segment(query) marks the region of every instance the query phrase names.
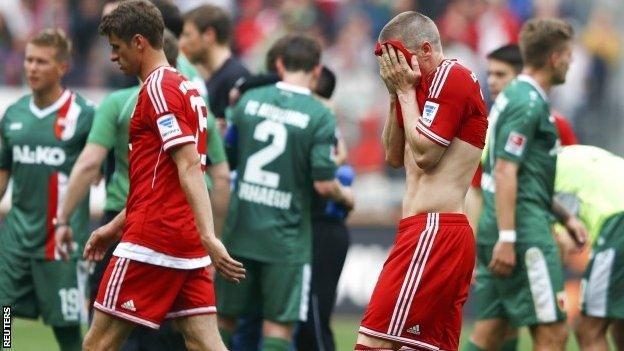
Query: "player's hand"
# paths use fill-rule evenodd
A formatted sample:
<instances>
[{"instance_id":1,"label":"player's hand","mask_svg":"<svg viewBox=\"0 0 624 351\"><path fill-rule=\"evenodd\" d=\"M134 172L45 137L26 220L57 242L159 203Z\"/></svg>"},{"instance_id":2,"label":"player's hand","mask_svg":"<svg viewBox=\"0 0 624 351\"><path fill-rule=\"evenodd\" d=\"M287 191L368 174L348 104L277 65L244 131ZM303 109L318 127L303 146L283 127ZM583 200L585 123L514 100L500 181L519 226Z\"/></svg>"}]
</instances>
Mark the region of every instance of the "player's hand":
<instances>
[{"instance_id":1,"label":"player's hand","mask_svg":"<svg viewBox=\"0 0 624 351\"><path fill-rule=\"evenodd\" d=\"M516 264L515 246L514 243L506 242L500 242L500 241L495 244L493 251L493 256L488 268L494 275L501 277L508 277L512 272Z\"/></svg>"},{"instance_id":2,"label":"player's hand","mask_svg":"<svg viewBox=\"0 0 624 351\"><path fill-rule=\"evenodd\" d=\"M240 92L238 88L232 88L229 92L228 97L229 103L231 106L235 105L238 101L240 97Z\"/></svg>"},{"instance_id":3,"label":"player's hand","mask_svg":"<svg viewBox=\"0 0 624 351\"><path fill-rule=\"evenodd\" d=\"M69 225L65 224L57 227L55 231L55 248L60 256L64 261L68 261L73 250L73 234L72 229Z\"/></svg>"},{"instance_id":4,"label":"player's hand","mask_svg":"<svg viewBox=\"0 0 624 351\"><path fill-rule=\"evenodd\" d=\"M85 259L93 261L100 261L104 256L107 250L113 243L119 239L119 234L116 229L112 227L110 223L99 228L92 232L85 246L83 256Z\"/></svg>"},{"instance_id":5,"label":"player's hand","mask_svg":"<svg viewBox=\"0 0 624 351\"><path fill-rule=\"evenodd\" d=\"M391 96L395 96L396 92L392 83L389 77L390 73L390 62L384 60L383 55L381 56L376 56L377 59L379 64L380 70L380 75L388 91L388 92Z\"/></svg>"},{"instance_id":6,"label":"player's hand","mask_svg":"<svg viewBox=\"0 0 624 351\"><path fill-rule=\"evenodd\" d=\"M414 87L420 82L421 74L416 56L412 56L411 68L402 52L389 45L383 45L382 48L383 53L381 57L384 60L388 70L388 78L392 85L394 91L398 94L411 92L415 92Z\"/></svg>"},{"instance_id":7,"label":"player's hand","mask_svg":"<svg viewBox=\"0 0 624 351\"><path fill-rule=\"evenodd\" d=\"M243 264L233 259L228 253L222 242L216 238L208 239L201 239L210 256L214 267L226 280L233 282L238 283L245 278L245 271Z\"/></svg>"},{"instance_id":8,"label":"player's hand","mask_svg":"<svg viewBox=\"0 0 624 351\"><path fill-rule=\"evenodd\" d=\"M575 216L572 216L566 221L565 226L570 236L574 241L579 251L581 251L585 246L587 242L588 233L585 227L581 221Z\"/></svg>"},{"instance_id":9,"label":"player's hand","mask_svg":"<svg viewBox=\"0 0 624 351\"><path fill-rule=\"evenodd\" d=\"M343 200L342 205L349 211L353 209L355 204L355 201L353 191L351 187L349 186L343 186L342 188Z\"/></svg>"}]
</instances>

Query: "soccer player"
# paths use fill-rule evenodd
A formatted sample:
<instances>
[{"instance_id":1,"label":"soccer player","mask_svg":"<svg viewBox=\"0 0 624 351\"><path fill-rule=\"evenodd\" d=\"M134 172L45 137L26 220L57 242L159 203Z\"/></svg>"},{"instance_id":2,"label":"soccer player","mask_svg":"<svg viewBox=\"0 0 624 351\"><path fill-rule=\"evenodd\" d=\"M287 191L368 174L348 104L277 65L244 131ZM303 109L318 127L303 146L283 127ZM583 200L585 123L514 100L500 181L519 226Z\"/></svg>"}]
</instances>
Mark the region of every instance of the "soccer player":
<instances>
[{"instance_id":1,"label":"soccer player","mask_svg":"<svg viewBox=\"0 0 624 351\"><path fill-rule=\"evenodd\" d=\"M111 57L127 75L137 75L143 83L129 127L129 174L130 188L126 209L109 223L92 233L85 247L84 257L93 260L101 259L107 248L123 234L104 275L96 301L93 322L84 342L85 350L118 349L136 323L156 329L165 318L173 319L184 336L187 348L197 350L225 350L217 329L212 281L206 266L212 262L217 270L227 278L237 282L244 278L244 269L240 263L232 259L214 233L210 203L202 171L205 160L206 121L207 109L197 89L179 73L168 65L162 46L163 20L157 8L145 1L130 1L122 3L109 14L103 17L99 30L102 35L106 35L112 48Z\"/></svg>"},{"instance_id":2,"label":"soccer player","mask_svg":"<svg viewBox=\"0 0 624 351\"><path fill-rule=\"evenodd\" d=\"M557 246L551 233L552 201L557 154L560 142L555 124L551 116L547 93L553 86L563 83L571 60L571 42L573 34L571 26L564 21L553 19L537 19L526 22L520 33L520 47L524 64L523 73L500 93L491 112L488 142L484 156L482 185L484 206L479 222L477 238L478 261L475 292L477 309L480 313L482 327L471 336L471 350L499 350L509 327L529 326L535 350L564 350L567 335L564 310L563 272ZM559 209L555 212L580 247L585 243L585 232L579 220Z\"/></svg>"},{"instance_id":3,"label":"soccer player","mask_svg":"<svg viewBox=\"0 0 624 351\"><path fill-rule=\"evenodd\" d=\"M13 185L12 206L0 230L0 305L12 307L13 314L18 317L35 318L42 317L45 324L51 325L61 350L80 350L81 345L80 316L83 302L77 279L77 255L72 255L68 261L62 261L55 250L54 235L55 226L71 226L76 235L68 244L82 248L87 236L87 226L89 217L88 198L78 203L76 212L63 223L54 221L58 207L64 196L69 173L85 143L92 123L94 108L92 104L79 95L63 87L61 81L68 70L71 53L71 42L59 28L41 31L26 44L24 65L26 80L32 92L8 107L0 123L0 197L4 195L10 178Z\"/></svg>"},{"instance_id":4,"label":"soccer player","mask_svg":"<svg viewBox=\"0 0 624 351\"><path fill-rule=\"evenodd\" d=\"M277 68L282 81L276 84L251 90L244 94L231 111L231 123L225 145L235 150L231 163L235 164L238 175L231 201L223 237L224 243L232 255L243 262L247 270L247 278L237 286L218 277L216 283L220 325L225 341L236 328L236 318L251 315L260 309L263 317L263 350L283 351L289 348L295 323L306 318L310 276L311 240L310 205L313 190L349 208L353 205L352 192L335 180L336 164L331 157L335 136L335 116L310 91L321 70L320 61L321 49L317 42L305 36L290 36L277 62Z\"/></svg>"},{"instance_id":5,"label":"soccer player","mask_svg":"<svg viewBox=\"0 0 624 351\"><path fill-rule=\"evenodd\" d=\"M624 336L624 182L614 180L624 179L624 159L602 149L592 146L576 145L564 147L557 159L557 170L555 180L555 188L556 196L571 212L576 213L587 227L593 245L590 261L581 284L582 312L575 330L581 350L609 350L606 336L607 330L611 325L614 335ZM618 350L624 350L622 338L614 338Z\"/></svg>"},{"instance_id":6,"label":"soccer player","mask_svg":"<svg viewBox=\"0 0 624 351\"><path fill-rule=\"evenodd\" d=\"M184 15L184 28L180 39L182 51L186 54L190 61L200 67L205 78L208 92L210 109L215 115L220 125L225 126L225 110L229 105L229 93L239 79L249 76L249 72L237 58L233 57L230 47L230 43L232 35L232 22L230 17L222 8L211 5L203 5Z\"/></svg>"},{"instance_id":7,"label":"soccer player","mask_svg":"<svg viewBox=\"0 0 624 351\"><path fill-rule=\"evenodd\" d=\"M359 329L356 350L397 350L403 346L420 350L457 350L461 326L462 308L467 298L475 257L473 233L466 217L463 213L466 191L477 167L484 144L487 127L486 108L476 76L454 59L445 59L437 27L431 19L417 12L408 11L395 16L380 32L376 49L382 78L389 92L391 104L382 137L387 162L394 167L404 166L406 171L406 189L403 201L402 217L395 242L384 265Z\"/></svg>"}]
</instances>

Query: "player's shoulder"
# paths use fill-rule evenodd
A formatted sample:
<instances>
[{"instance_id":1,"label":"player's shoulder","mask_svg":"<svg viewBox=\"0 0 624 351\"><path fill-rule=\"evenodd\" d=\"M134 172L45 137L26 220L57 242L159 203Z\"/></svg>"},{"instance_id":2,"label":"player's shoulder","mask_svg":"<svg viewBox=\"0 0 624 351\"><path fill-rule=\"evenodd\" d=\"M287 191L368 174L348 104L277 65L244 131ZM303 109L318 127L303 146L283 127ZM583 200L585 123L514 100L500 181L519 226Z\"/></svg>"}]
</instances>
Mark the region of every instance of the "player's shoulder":
<instances>
[{"instance_id":1,"label":"player's shoulder","mask_svg":"<svg viewBox=\"0 0 624 351\"><path fill-rule=\"evenodd\" d=\"M479 86L477 76L468 68L462 64L456 59L445 59L438 67L435 72L432 79L429 91L429 97L435 98L439 97L442 92L449 93L465 92L468 90L465 88L471 85Z\"/></svg>"},{"instance_id":2,"label":"player's shoulder","mask_svg":"<svg viewBox=\"0 0 624 351\"><path fill-rule=\"evenodd\" d=\"M74 95L74 102L77 104L85 111L93 112L95 109L95 103L91 100L78 93L74 91L70 92Z\"/></svg>"},{"instance_id":3,"label":"player's shoulder","mask_svg":"<svg viewBox=\"0 0 624 351\"><path fill-rule=\"evenodd\" d=\"M32 96L32 94L26 94L8 106L6 110L5 111L5 115L9 115L18 112L29 110L29 107Z\"/></svg>"}]
</instances>

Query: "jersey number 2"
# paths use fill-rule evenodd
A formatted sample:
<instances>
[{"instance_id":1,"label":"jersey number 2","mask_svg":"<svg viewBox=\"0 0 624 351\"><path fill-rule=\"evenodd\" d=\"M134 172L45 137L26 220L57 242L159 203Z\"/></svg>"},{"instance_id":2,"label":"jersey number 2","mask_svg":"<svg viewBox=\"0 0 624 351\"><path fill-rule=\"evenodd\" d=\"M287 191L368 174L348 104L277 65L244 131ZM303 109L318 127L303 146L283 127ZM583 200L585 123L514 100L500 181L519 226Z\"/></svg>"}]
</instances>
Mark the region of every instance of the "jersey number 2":
<instances>
[{"instance_id":1,"label":"jersey number 2","mask_svg":"<svg viewBox=\"0 0 624 351\"><path fill-rule=\"evenodd\" d=\"M256 152L248 158L244 174L244 181L272 188L277 188L280 180L280 174L264 170L262 168L273 161L283 153L285 149L287 141L287 131L285 125L269 120L264 120L255 127L253 138L261 142L267 142L270 136L273 136L271 144Z\"/></svg>"}]
</instances>

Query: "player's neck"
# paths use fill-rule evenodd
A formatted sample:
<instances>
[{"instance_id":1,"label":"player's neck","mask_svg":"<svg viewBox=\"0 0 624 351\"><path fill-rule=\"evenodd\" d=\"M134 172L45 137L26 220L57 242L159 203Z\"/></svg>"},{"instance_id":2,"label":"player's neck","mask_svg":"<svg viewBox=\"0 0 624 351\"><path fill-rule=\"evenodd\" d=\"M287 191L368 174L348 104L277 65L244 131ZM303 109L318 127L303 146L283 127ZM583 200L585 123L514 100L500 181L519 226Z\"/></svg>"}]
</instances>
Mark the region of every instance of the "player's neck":
<instances>
[{"instance_id":1,"label":"player's neck","mask_svg":"<svg viewBox=\"0 0 624 351\"><path fill-rule=\"evenodd\" d=\"M281 80L286 83L297 86L305 88L310 89L313 78L311 73L306 73L302 71L295 72L284 72L283 76Z\"/></svg>"},{"instance_id":2,"label":"player's neck","mask_svg":"<svg viewBox=\"0 0 624 351\"><path fill-rule=\"evenodd\" d=\"M211 75L216 71L220 69L223 65L232 55L230 48L227 46L216 46L211 50L210 50L207 56L207 61L205 62L204 67L208 74Z\"/></svg>"},{"instance_id":3,"label":"player's neck","mask_svg":"<svg viewBox=\"0 0 624 351\"><path fill-rule=\"evenodd\" d=\"M51 105L59 99L62 94L64 89L59 81L58 83L51 87L47 89L39 91L33 91L33 102L39 109L43 109Z\"/></svg>"},{"instance_id":4,"label":"player's neck","mask_svg":"<svg viewBox=\"0 0 624 351\"><path fill-rule=\"evenodd\" d=\"M540 70L529 67L526 67L522 70L522 74L530 76L546 93L549 93L552 87L552 81L550 73L549 73L544 70Z\"/></svg>"},{"instance_id":5,"label":"player's neck","mask_svg":"<svg viewBox=\"0 0 624 351\"><path fill-rule=\"evenodd\" d=\"M431 56L431 59L428 60L424 62L420 62L419 65L421 72L422 77L424 78L428 77L431 73L435 71L445 58L443 54L441 53L435 53L437 54Z\"/></svg>"},{"instance_id":6,"label":"player's neck","mask_svg":"<svg viewBox=\"0 0 624 351\"><path fill-rule=\"evenodd\" d=\"M139 76L140 81L144 82L150 74L159 67L164 66L168 66L168 62L164 53L162 50L155 50L144 54L141 68Z\"/></svg>"}]
</instances>

